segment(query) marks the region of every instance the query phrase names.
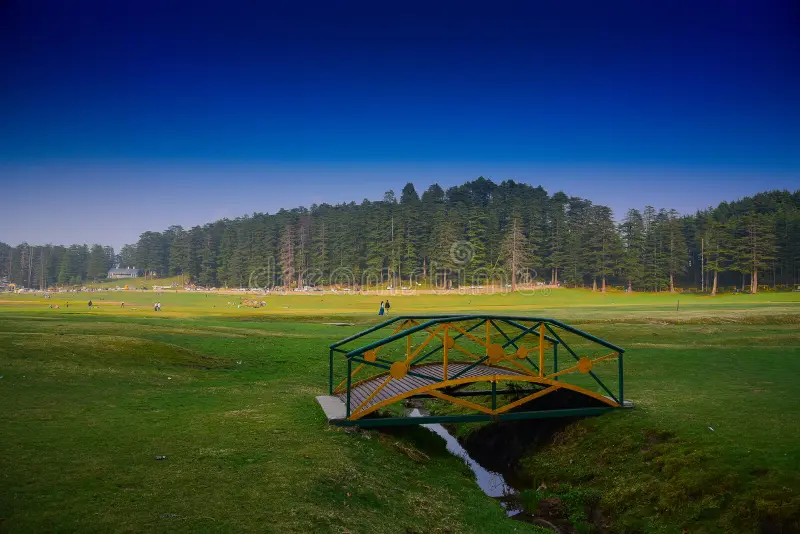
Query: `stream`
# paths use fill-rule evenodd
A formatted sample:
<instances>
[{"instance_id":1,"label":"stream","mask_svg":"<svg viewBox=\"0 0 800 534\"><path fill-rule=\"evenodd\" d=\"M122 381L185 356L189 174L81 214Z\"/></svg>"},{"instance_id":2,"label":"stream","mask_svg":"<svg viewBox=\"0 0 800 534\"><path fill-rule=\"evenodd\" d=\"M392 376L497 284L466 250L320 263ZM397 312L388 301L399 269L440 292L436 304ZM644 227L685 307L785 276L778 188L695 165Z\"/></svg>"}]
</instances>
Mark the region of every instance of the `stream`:
<instances>
[{"instance_id":1,"label":"stream","mask_svg":"<svg viewBox=\"0 0 800 534\"><path fill-rule=\"evenodd\" d=\"M502 474L487 469L474 460L456 438L449 433L441 424L422 424L421 426L435 433L445 440L448 452L460 458L471 470L480 489L488 496L499 500L509 517L513 517L523 511L512 504L516 500L508 498L517 495L517 490L508 484ZM408 413L408 417L422 417L426 415L420 408L413 408Z\"/></svg>"}]
</instances>

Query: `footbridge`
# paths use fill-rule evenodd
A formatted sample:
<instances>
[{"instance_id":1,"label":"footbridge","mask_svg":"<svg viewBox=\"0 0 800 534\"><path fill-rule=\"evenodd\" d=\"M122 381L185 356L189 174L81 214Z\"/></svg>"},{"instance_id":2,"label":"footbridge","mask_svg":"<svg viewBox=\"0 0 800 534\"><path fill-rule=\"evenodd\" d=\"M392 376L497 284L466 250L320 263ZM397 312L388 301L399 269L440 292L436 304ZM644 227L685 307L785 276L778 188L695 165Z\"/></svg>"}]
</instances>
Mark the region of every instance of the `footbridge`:
<instances>
[{"instance_id":1,"label":"footbridge","mask_svg":"<svg viewBox=\"0 0 800 534\"><path fill-rule=\"evenodd\" d=\"M632 405L624 400L623 361L624 349L607 341L554 319L533 317L488 315L439 315L435 316L398 316L330 345L329 395L317 397L330 422L337 425L382 426L433 423L528 419L592 415ZM404 406L405 399L430 399L437 404L431 416L408 418Z\"/></svg>"}]
</instances>

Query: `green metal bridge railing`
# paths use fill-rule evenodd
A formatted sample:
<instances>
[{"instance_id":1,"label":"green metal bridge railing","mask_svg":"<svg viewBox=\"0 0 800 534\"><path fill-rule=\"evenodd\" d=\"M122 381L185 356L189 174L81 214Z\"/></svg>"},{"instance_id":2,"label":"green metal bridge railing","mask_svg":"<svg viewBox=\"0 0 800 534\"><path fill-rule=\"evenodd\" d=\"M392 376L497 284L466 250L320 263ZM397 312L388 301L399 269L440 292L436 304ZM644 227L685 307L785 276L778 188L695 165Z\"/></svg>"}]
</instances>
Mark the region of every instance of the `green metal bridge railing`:
<instances>
[{"instance_id":1,"label":"green metal bridge railing","mask_svg":"<svg viewBox=\"0 0 800 534\"><path fill-rule=\"evenodd\" d=\"M602 401L610 408L624 406L624 349L603 339L551 318L497 315L409 315L394 317L330 345L329 358L329 394L344 396L347 420L362 417L361 409L352 414L351 391L365 380L353 384L354 375L364 368L371 368L378 373L377 377L387 377L378 389L393 379L400 380L407 375L430 382L430 387L414 393L412 397L439 397L475 408L481 408L473 403L455 400L461 396L491 395L491 414L500 415L507 407L497 408L497 397L507 394L530 393L531 399L544 394L543 390L497 389L498 378L503 381L518 380L539 387L547 386L548 392L558 389L570 389ZM491 382L491 390L454 391L456 387L462 387L465 373L480 365L496 367L499 375L485 380ZM593 370L595 362L616 357L617 361L616 393ZM451 376L447 374L448 352L455 348L473 358L470 364ZM560 381L576 371L590 377L606 395L602 395L583 388ZM611 354L594 359L577 354L586 347L573 348L577 342L565 340L569 336L576 336L579 341L610 350ZM401 362L378 356L378 352L393 343L406 340L406 349ZM425 362L439 353L444 353L442 379L418 371L425 368ZM337 388L334 382L337 353L346 360L347 376ZM363 344L362 338L400 323L391 334L374 341ZM473 345L483 346L486 352L475 354L455 344L465 338ZM532 336L538 339L538 362L528 354L534 350L522 346ZM559 346L575 363L572 367L559 368ZM412 352L414 334L428 335ZM523 378L502 374L504 370L524 371ZM486 328L485 340L471 333L481 327ZM490 343L493 331L503 339L502 343ZM505 418L521 418L516 414L504 413ZM547 348L552 348L552 356L546 361ZM510 346L517 352L509 354L505 351ZM434 340L433 347L422 353ZM449 336L450 330L458 334Z\"/></svg>"}]
</instances>

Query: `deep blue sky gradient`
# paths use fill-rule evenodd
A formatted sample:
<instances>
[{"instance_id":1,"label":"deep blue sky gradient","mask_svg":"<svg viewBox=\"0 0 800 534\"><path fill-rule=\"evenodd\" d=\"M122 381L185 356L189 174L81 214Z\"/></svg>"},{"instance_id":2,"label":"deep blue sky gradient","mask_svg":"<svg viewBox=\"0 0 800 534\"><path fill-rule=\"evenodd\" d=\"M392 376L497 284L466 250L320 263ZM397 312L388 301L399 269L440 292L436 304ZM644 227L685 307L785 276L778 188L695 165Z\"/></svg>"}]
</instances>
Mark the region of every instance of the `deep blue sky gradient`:
<instances>
[{"instance_id":1,"label":"deep blue sky gradient","mask_svg":"<svg viewBox=\"0 0 800 534\"><path fill-rule=\"evenodd\" d=\"M16 203L0 211L0 241L130 243L145 229L160 230L173 223L200 224L217 218L304 204L380 198L386 189L400 190L408 179L421 191L434 181L450 186L483 174L499 181L510 177L611 205L619 216L626 208L650 204L690 211L767 188L800 188L800 7L794 2L518 2L446 3L326 2L322 3L36 2L13 0L0 4L0 182L16 196L46 194L47 200ZM110 216L127 221L125 229L102 223ZM60 208L57 199L68 199L73 209Z\"/></svg>"}]
</instances>

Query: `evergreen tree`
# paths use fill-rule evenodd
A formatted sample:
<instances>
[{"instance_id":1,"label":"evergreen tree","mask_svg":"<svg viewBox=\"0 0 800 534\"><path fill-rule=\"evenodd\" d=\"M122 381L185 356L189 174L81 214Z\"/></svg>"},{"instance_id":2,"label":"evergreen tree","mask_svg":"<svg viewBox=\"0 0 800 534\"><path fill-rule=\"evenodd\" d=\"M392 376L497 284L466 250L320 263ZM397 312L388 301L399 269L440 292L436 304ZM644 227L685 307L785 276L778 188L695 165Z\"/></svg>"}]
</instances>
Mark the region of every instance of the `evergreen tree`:
<instances>
[{"instance_id":1,"label":"evergreen tree","mask_svg":"<svg viewBox=\"0 0 800 534\"><path fill-rule=\"evenodd\" d=\"M310 246L310 224L311 218L307 215L300 215L296 228L296 244L297 248L295 254L295 264L297 279L297 286L300 287L307 285L307 273L309 265L308 254Z\"/></svg>"},{"instance_id":2,"label":"evergreen tree","mask_svg":"<svg viewBox=\"0 0 800 534\"><path fill-rule=\"evenodd\" d=\"M569 233L566 212L566 207L569 200L567 196L562 192L558 192L552 198L549 204L548 215L548 240L549 248L547 257L546 266L551 269L551 284L556 285L559 281L559 269L564 266L566 259L566 243Z\"/></svg>"},{"instance_id":3,"label":"evergreen tree","mask_svg":"<svg viewBox=\"0 0 800 534\"><path fill-rule=\"evenodd\" d=\"M219 245L217 275L218 280L227 285L242 285L242 278L241 273L242 267L237 251L236 230L228 225L224 231Z\"/></svg>"},{"instance_id":4,"label":"evergreen tree","mask_svg":"<svg viewBox=\"0 0 800 534\"><path fill-rule=\"evenodd\" d=\"M68 284L75 283L76 278L78 278L77 263L77 246L73 245L65 251L61 258L58 275L58 284Z\"/></svg>"},{"instance_id":5,"label":"evergreen tree","mask_svg":"<svg viewBox=\"0 0 800 534\"><path fill-rule=\"evenodd\" d=\"M217 256L215 243L212 232L207 232L203 239L204 246L202 248L199 255L200 265L200 270L197 279L200 285L208 287L216 286L217 282Z\"/></svg>"},{"instance_id":6,"label":"evergreen tree","mask_svg":"<svg viewBox=\"0 0 800 534\"><path fill-rule=\"evenodd\" d=\"M322 277L331 272L331 265L330 258L331 254L330 247L330 224L323 215L318 215L315 223L312 228L311 243L311 267L315 273L319 273L319 283L326 283L327 279Z\"/></svg>"},{"instance_id":7,"label":"evergreen tree","mask_svg":"<svg viewBox=\"0 0 800 534\"><path fill-rule=\"evenodd\" d=\"M484 208L477 206L473 206L469 208L466 226L466 240L469 246L468 257L463 265L466 279L472 285L478 285L484 283L479 280L489 278L489 265L487 261L486 246L488 239L488 230L487 217Z\"/></svg>"},{"instance_id":8,"label":"evergreen tree","mask_svg":"<svg viewBox=\"0 0 800 534\"><path fill-rule=\"evenodd\" d=\"M522 221L518 214L513 214L507 226L503 242L503 253L506 270L510 276L512 292L516 291L517 277L521 270L529 264L530 258L527 238L523 232L522 227Z\"/></svg>"},{"instance_id":9,"label":"evergreen tree","mask_svg":"<svg viewBox=\"0 0 800 534\"><path fill-rule=\"evenodd\" d=\"M168 249L166 245L164 237L161 233L149 231L142 233L136 246L135 261L137 267L144 270L149 275L162 275L166 274Z\"/></svg>"},{"instance_id":10,"label":"evergreen tree","mask_svg":"<svg viewBox=\"0 0 800 534\"><path fill-rule=\"evenodd\" d=\"M662 224L662 218L652 206L646 206L642 216L644 229L644 250L642 256L642 261L644 274L643 279L644 286L647 290L654 291L660 291L664 286L663 255Z\"/></svg>"},{"instance_id":11,"label":"evergreen tree","mask_svg":"<svg viewBox=\"0 0 800 534\"><path fill-rule=\"evenodd\" d=\"M190 250L190 238L189 233L179 226L175 226L170 228L172 229L172 238L169 246L168 261L168 266L169 274L174 275L183 274L187 272L189 268Z\"/></svg>"},{"instance_id":12,"label":"evergreen tree","mask_svg":"<svg viewBox=\"0 0 800 534\"><path fill-rule=\"evenodd\" d=\"M438 283L437 277L441 279L441 288L448 289L453 285L452 273L456 265L452 247L459 241L455 223L445 208L442 207L435 212L433 219L432 230L428 247L431 252L430 272L434 283Z\"/></svg>"},{"instance_id":13,"label":"evergreen tree","mask_svg":"<svg viewBox=\"0 0 800 534\"><path fill-rule=\"evenodd\" d=\"M136 251L137 247L134 245L123 245L120 251L119 258L120 268L131 268L138 267L136 264Z\"/></svg>"},{"instance_id":14,"label":"evergreen tree","mask_svg":"<svg viewBox=\"0 0 800 534\"><path fill-rule=\"evenodd\" d=\"M88 277L95 280L106 277L109 268L107 252L103 249L102 245L96 244L92 246L90 254L88 270Z\"/></svg>"},{"instance_id":15,"label":"evergreen tree","mask_svg":"<svg viewBox=\"0 0 800 534\"><path fill-rule=\"evenodd\" d=\"M591 202L575 197L569 199L567 211L567 227L568 231L565 242L565 258L564 262L565 278L568 283L575 287L584 285L585 277L590 271L587 259L589 254L587 246L591 229L589 222L589 210L591 206Z\"/></svg>"},{"instance_id":16,"label":"evergreen tree","mask_svg":"<svg viewBox=\"0 0 800 534\"><path fill-rule=\"evenodd\" d=\"M774 226L772 218L758 213L749 213L742 218L742 224L744 231L744 243L740 249L746 254L746 263L751 275L751 292L755 294L758 290L759 278L759 271L766 269L775 258L775 241Z\"/></svg>"},{"instance_id":17,"label":"evergreen tree","mask_svg":"<svg viewBox=\"0 0 800 534\"><path fill-rule=\"evenodd\" d=\"M391 227L387 223L385 216L386 212L382 204L374 203L366 203L361 205L365 213L365 266L368 270L368 284L383 284L384 280L385 269L388 265L387 260L391 251Z\"/></svg>"},{"instance_id":18,"label":"evergreen tree","mask_svg":"<svg viewBox=\"0 0 800 534\"><path fill-rule=\"evenodd\" d=\"M669 274L669 284L670 292L674 294L674 286L675 276L686 271L688 252L684 236L682 232L681 222L675 209L669 211L665 227L666 243L667 243L666 260L667 269Z\"/></svg>"},{"instance_id":19,"label":"evergreen tree","mask_svg":"<svg viewBox=\"0 0 800 534\"><path fill-rule=\"evenodd\" d=\"M280 244L280 262L282 273L283 284L285 288L290 288L294 281L295 267L295 230L293 224L287 223L282 232Z\"/></svg>"},{"instance_id":20,"label":"evergreen tree","mask_svg":"<svg viewBox=\"0 0 800 534\"><path fill-rule=\"evenodd\" d=\"M415 206L420 203L420 199L414 186L410 181L402 188L401 195L400 203L404 205L410 206Z\"/></svg>"},{"instance_id":21,"label":"evergreen tree","mask_svg":"<svg viewBox=\"0 0 800 534\"><path fill-rule=\"evenodd\" d=\"M632 291L634 286L639 287L644 286L645 260L645 229L644 220L640 211L636 209L629 209L618 230L622 241L622 261L621 270L627 284L628 291Z\"/></svg>"},{"instance_id":22,"label":"evergreen tree","mask_svg":"<svg viewBox=\"0 0 800 534\"><path fill-rule=\"evenodd\" d=\"M705 269L713 274L713 278L711 292L712 297L717 294L718 287L719 273L724 270L727 261L729 257L729 245L726 237L730 234L725 224L711 219L708 224L704 236Z\"/></svg>"},{"instance_id":23,"label":"evergreen tree","mask_svg":"<svg viewBox=\"0 0 800 534\"><path fill-rule=\"evenodd\" d=\"M590 210L591 231L589 239L589 254L593 280L593 290L596 289L596 281L599 276L601 280L601 291L605 294L607 279L614 275L618 267L621 254L621 241L615 227L611 209L605 206L595 205Z\"/></svg>"},{"instance_id":24,"label":"evergreen tree","mask_svg":"<svg viewBox=\"0 0 800 534\"><path fill-rule=\"evenodd\" d=\"M545 263L544 259L545 253L544 247L545 225L545 221L544 206L541 197L534 197L533 201L527 204L527 222L525 234L527 241L527 247L528 260L527 267L537 270L544 268Z\"/></svg>"}]
</instances>

